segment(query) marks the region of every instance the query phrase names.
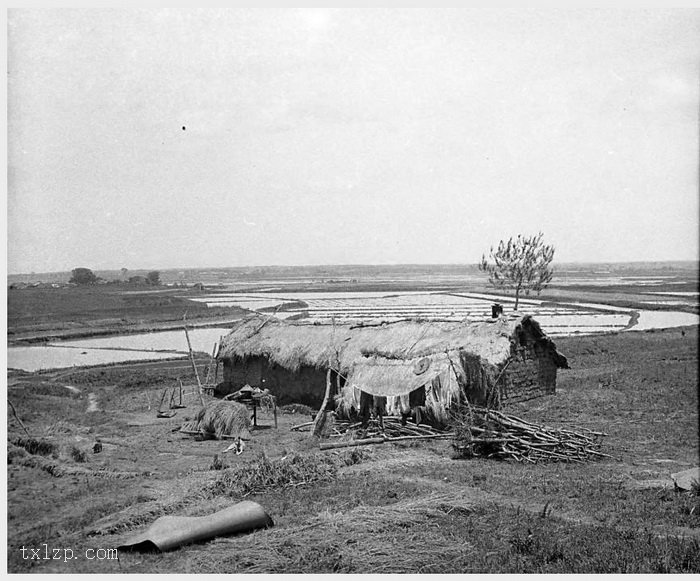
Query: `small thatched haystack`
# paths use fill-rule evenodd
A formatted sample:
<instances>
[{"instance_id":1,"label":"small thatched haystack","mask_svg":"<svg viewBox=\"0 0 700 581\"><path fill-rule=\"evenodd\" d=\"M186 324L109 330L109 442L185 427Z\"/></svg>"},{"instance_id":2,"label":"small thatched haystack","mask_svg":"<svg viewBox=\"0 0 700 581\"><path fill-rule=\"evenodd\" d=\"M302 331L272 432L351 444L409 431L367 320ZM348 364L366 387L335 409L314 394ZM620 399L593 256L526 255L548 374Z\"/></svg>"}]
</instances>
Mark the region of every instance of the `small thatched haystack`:
<instances>
[{"instance_id":1,"label":"small thatched haystack","mask_svg":"<svg viewBox=\"0 0 700 581\"><path fill-rule=\"evenodd\" d=\"M218 440L225 436L237 437L243 439L250 439L250 424L249 411L245 405L236 402L215 400L209 402L197 412L193 421L183 428L189 431L197 431L208 435L212 435Z\"/></svg>"},{"instance_id":2,"label":"small thatched haystack","mask_svg":"<svg viewBox=\"0 0 700 581\"><path fill-rule=\"evenodd\" d=\"M554 391L557 368L567 367L566 358L558 353L554 345L531 317L516 314L480 323L455 323L416 321L403 321L372 326L292 324L272 318L252 317L239 323L223 341L218 356L224 362L224 384L233 390L246 383L271 389L282 405L293 401L314 406L319 405L325 392L327 370L331 369L336 408L346 414L365 411L371 406L391 414L406 414L416 409L439 421L445 421L453 404L465 400L484 405L498 405L501 398L526 399Z\"/></svg>"}]
</instances>

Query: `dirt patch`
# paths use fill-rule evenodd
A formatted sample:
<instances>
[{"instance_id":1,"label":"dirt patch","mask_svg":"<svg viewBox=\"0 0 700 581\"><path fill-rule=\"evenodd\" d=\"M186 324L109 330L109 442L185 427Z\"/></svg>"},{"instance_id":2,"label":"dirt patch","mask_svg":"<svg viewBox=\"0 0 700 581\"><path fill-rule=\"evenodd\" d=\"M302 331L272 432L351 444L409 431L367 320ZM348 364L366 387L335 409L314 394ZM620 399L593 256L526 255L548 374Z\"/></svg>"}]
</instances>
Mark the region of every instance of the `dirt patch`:
<instances>
[{"instance_id":1,"label":"dirt patch","mask_svg":"<svg viewBox=\"0 0 700 581\"><path fill-rule=\"evenodd\" d=\"M97 396L93 393L89 393L87 397L88 397L88 406L86 410L86 412L95 412L100 411L98 405L98 401Z\"/></svg>"}]
</instances>

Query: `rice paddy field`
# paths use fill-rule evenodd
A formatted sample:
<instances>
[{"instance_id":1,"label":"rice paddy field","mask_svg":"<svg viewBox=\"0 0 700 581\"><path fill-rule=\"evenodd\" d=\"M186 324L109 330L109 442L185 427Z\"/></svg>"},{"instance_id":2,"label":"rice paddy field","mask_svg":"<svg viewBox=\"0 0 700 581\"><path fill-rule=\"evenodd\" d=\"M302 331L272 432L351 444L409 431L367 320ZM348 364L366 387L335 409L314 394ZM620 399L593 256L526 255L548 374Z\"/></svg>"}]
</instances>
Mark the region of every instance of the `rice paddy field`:
<instances>
[{"instance_id":1,"label":"rice paddy field","mask_svg":"<svg viewBox=\"0 0 700 581\"><path fill-rule=\"evenodd\" d=\"M412 319L479 322L491 317L493 303L500 303L506 313L514 309L514 299L508 296L480 293L451 292L429 293L416 291L391 294L379 292L349 292L245 293L215 294L192 299L210 306L234 306L260 312L274 313L277 318L304 320L313 323L371 323ZM519 311L534 316L548 335L555 336L612 332L632 328L671 327L698 323L696 314L651 311L643 308L634 309L601 304L563 303L525 298L520 300ZM697 303L697 296L689 294L684 300L642 302L641 305L676 304L691 306Z\"/></svg>"}]
</instances>

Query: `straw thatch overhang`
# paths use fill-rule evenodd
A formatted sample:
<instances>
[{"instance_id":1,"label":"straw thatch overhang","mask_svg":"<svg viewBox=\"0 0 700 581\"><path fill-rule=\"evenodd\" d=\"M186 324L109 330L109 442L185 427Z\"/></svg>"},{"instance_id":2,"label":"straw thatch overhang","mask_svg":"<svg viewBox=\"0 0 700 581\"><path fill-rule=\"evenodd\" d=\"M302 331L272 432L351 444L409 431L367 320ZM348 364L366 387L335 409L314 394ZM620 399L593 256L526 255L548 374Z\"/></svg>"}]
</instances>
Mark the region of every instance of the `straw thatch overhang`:
<instances>
[{"instance_id":1,"label":"straw thatch overhang","mask_svg":"<svg viewBox=\"0 0 700 581\"><path fill-rule=\"evenodd\" d=\"M447 353L437 353L430 356L404 360L373 357L356 363L349 375L348 382L362 391L374 396L397 397L410 393L433 381L436 377L445 377L449 375L455 365ZM453 357L458 354L453 353Z\"/></svg>"}]
</instances>

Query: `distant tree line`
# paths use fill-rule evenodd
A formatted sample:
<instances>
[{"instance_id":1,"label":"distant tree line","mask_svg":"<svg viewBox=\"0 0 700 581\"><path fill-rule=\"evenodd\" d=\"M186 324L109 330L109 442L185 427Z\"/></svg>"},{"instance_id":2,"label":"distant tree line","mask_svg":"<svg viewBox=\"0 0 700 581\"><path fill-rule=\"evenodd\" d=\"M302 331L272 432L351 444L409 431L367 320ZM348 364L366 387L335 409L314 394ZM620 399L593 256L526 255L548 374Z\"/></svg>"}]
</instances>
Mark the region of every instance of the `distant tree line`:
<instances>
[{"instance_id":1,"label":"distant tree line","mask_svg":"<svg viewBox=\"0 0 700 581\"><path fill-rule=\"evenodd\" d=\"M78 285L93 285L105 281L96 276L91 269L83 267L79 267L72 270L69 282ZM161 284L160 275L160 271L149 271L146 276L136 275L128 278L128 284L144 284L158 286ZM121 272L124 278L128 270L122 267ZM118 283L123 281L112 281Z\"/></svg>"},{"instance_id":2,"label":"distant tree line","mask_svg":"<svg viewBox=\"0 0 700 581\"><path fill-rule=\"evenodd\" d=\"M91 269L82 267L72 269L72 275L69 282L80 285L89 285L98 283L98 278Z\"/></svg>"}]
</instances>

